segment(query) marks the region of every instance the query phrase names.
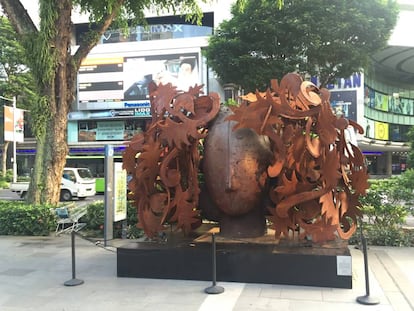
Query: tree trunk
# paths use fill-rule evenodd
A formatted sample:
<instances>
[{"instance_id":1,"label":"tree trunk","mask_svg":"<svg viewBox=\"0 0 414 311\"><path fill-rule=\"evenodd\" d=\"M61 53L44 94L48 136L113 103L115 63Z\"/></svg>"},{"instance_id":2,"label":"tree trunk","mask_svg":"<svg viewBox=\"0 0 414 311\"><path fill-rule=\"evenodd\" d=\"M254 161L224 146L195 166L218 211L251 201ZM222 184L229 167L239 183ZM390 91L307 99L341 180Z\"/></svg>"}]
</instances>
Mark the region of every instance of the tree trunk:
<instances>
[{"instance_id":1,"label":"tree trunk","mask_svg":"<svg viewBox=\"0 0 414 311\"><path fill-rule=\"evenodd\" d=\"M40 204L41 200L41 194L45 188L41 178L44 174L43 169L43 157L44 145L45 137L37 137L37 145L34 166L31 175L30 184L27 197L26 198L27 202L35 205Z\"/></svg>"},{"instance_id":2,"label":"tree trunk","mask_svg":"<svg viewBox=\"0 0 414 311\"><path fill-rule=\"evenodd\" d=\"M82 60L98 42L100 37L110 25L114 17L118 15L125 0L112 1L111 9L95 24L95 29L91 31L90 35L84 37L74 56L71 55L71 42L72 28L71 14L73 5L72 0L39 0L41 20L40 29L36 28L20 1L14 0L0 0L1 5L12 23L14 29L22 36L25 48L29 53L30 64L42 95L43 104L39 105L40 111L32 112L41 122L37 124L40 130L36 135L37 143L37 150L34 169L29 189L28 202L35 204L39 203L56 205L59 201L61 180L63 169L66 163L66 158L68 154L67 137L67 117L75 92L75 77ZM43 126L46 126L46 133L43 133Z\"/></svg>"},{"instance_id":3,"label":"tree trunk","mask_svg":"<svg viewBox=\"0 0 414 311\"><path fill-rule=\"evenodd\" d=\"M41 196L41 202L54 205L58 204L60 197L60 187L62 175L68 153L67 138L67 117L70 105L74 98L73 94L74 74L75 69L72 64L72 57L70 53L71 40L71 24L67 22L71 20L71 0L60 0L55 2L58 15L55 25L57 31L52 43L57 57L57 65L54 78L48 90L50 101L51 118L48 124L48 130L43 148L43 172L42 179L45 186Z\"/></svg>"},{"instance_id":4,"label":"tree trunk","mask_svg":"<svg viewBox=\"0 0 414 311\"><path fill-rule=\"evenodd\" d=\"M42 194L41 202L55 205L59 203L60 187L63 169L65 165L68 152L68 148L66 138L66 131L67 123L66 119L68 111L66 107L66 101L56 98L54 105L60 108L55 112L53 117L50 121L48 129L50 129L43 147L43 177L45 188ZM64 90L59 90L62 95Z\"/></svg>"},{"instance_id":5,"label":"tree trunk","mask_svg":"<svg viewBox=\"0 0 414 311\"><path fill-rule=\"evenodd\" d=\"M71 26L71 14L72 4L71 0L52 0L53 3L41 3L43 10L53 24L47 27L52 27L49 33L51 36L45 38L44 44L48 50L47 54L53 64L54 69L52 75L43 74L42 79L41 93L48 101L44 108L48 110L47 114L51 116L45 120L46 132L40 131L37 136L37 149L35 161L35 169L32 175L28 196L28 202L34 204L46 204L55 205L59 204L62 172L65 165L68 150L66 138L67 136L67 116L70 105L73 99L73 87L68 87L68 83L74 83L71 71L75 69L72 64L72 57L70 52ZM40 69L47 70L47 65ZM42 70L37 73L42 75Z\"/></svg>"},{"instance_id":6,"label":"tree trunk","mask_svg":"<svg viewBox=\"0 0 414 311\"><path fill-rule=\"evenodd\" d=\"M2 170L2 177L6 177L7 169L7 165L6 167L7 161L7 154L9 143L9 141L4 141L2 153L2 166L1 164Z\"/></svg>"}]
</instances>

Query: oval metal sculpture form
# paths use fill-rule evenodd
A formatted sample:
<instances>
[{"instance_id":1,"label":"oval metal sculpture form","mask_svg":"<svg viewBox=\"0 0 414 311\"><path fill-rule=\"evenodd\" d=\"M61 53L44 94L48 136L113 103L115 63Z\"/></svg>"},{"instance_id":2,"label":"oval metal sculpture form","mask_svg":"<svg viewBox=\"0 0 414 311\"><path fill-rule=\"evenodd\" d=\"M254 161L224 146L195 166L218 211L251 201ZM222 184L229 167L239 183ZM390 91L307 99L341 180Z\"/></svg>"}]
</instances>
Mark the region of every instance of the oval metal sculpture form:
<instances>
[{"instance_id":1,"label":"oval metal sculpture form","mask_svg":"<svg viewBox=\"0 0 414 311\"><path fill-rule=\"evenodd\" d=\"M266 170L272 156L268 142L264 137L256 134L253 130L245 128L232 131L236 122L225 120L232 112L227 108L222 108L217 118L209 128L209 134L204 143L203 169L207 191L212 203L219 211L220 235L230 237L254 237L261 236L266 232L265 217L263 202L266 187L267 175Z\"/></svg>"}]
</instances>

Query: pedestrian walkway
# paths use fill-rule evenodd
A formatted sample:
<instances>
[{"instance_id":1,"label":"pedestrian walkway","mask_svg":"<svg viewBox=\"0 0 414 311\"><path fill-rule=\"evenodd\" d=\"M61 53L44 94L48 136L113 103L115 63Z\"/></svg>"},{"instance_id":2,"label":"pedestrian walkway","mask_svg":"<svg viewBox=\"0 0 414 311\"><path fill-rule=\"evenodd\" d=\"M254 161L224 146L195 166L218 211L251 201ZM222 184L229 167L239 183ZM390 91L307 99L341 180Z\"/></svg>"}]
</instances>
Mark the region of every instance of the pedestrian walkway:
<instances>
[{"instance_id":1,"label":"pedestrian walkway","mask_svg":"<svg viewBox=\"0 0 414 311\"><path fill-rule=\"evenodd\" d=\"M368 254L371 297L379 298L380 304L372 306L363 305L356 302L357 296L364 296L366 291L363 255L361 251L350 246L353 269L353 289L344 289L298 286L225 282L216 282L225 289L224 293L216 295L205 294L204 289L212 285L211 282L199 281L123 278L118 278L116 274L116 247L105 248L78 237L75 244L76 256L76 277L83 280L84 284L77 286L64 286L64 282L72 279L71 243L70 235L43 237L24 237L0 236L0 311L42 310L51 311L126 310L161 311L167 310L192 311L222 311L307 310L352 311L364 310L397 311L414 310L414 248L370 247Z\"/></svg>"}]
</instances>

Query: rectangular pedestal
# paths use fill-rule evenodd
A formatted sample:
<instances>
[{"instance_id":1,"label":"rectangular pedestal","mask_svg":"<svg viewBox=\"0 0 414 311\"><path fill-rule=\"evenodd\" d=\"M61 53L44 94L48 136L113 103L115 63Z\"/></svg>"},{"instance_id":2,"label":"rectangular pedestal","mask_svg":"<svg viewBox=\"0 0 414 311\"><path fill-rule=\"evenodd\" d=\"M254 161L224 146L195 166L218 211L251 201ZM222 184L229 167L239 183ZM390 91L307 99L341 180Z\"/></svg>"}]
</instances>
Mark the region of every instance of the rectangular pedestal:
<instances>
[{"instance_id":1,"label":"rectangular pedestal","mask_svg":"<svg viewBox=\"0 0 414 311\"><path fill-rule=\"evenodd\" d=\"M352 279L351 256L349 250L346 245L338 245L334 247L305 246L283 246L272 244L240 243L234 242L230 243L216 242L216 281L228 281L252 283L284 284L344 288L352 288ZM117 273L119 277L128 277L193 280L213 280L213 258L212 243L195 243L191 240L171 241L165 243L157 242L133 242L117 248Z\"/></svg>"}]
</instances>

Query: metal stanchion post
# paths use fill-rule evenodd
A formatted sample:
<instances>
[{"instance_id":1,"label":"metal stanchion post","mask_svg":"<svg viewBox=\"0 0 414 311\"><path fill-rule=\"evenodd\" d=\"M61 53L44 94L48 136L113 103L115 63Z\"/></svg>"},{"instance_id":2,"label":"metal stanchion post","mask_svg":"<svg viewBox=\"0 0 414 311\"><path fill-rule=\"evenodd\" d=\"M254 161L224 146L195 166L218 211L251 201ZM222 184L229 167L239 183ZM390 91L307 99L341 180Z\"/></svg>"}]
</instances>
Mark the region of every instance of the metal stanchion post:
<instances>
[{"instance_id":1,"label":"metal stanchion post","mask_svg":"<svg viewBox=\"0 0 414 311\"><path fill-rule=\"evenodd\" d=\"M209 287L205 289L205 292L209 294L219 294L224 292L224 288L216 285L216 250L215 235L213 232L212 237L212 271L213 275L212 276L213 282L212 286Z\"/></svg>"},{"instance_id":2,"label":"metal stanchion post","mask_svg":"<svg viewBox=\"0 0 414 311\"><path fill-rule=\"evenodd\" d=\"M123 239L127 239L127 220L125 219L126 220L122 220L122 231L121 238Z\"/></svg>"},{"instance_id":3,"label":"metal stanchion post","mask_svg":"<svg viewBox=\"0 0 414 311\"><path fill-rule=\"evenodd\" d=\"M72 257L72 279L69 280L65 282L64 283L65 286L75 286L83 284L84 282L83 280L79 279L76 278L75 256L75 232L76 231L72 230L71 235L71 239Z\"/></svg>"},{"instance_id":4,"label":"metal stanchion post","mask_svg":"<svg viewBox=\"0 0 414 311\"><path fill-rule=\"evenodd\" d=\"M366 239L363 234L362 225L362 220L361 223L361 240L364 258L365 279L366 289L366 295L357 297L356 301L361 304L368 305L375 305L380 303L379 299L375 297L370 296L369 279L368 269L368 265L367 246Z\"/></svg>"}]
</instances>

